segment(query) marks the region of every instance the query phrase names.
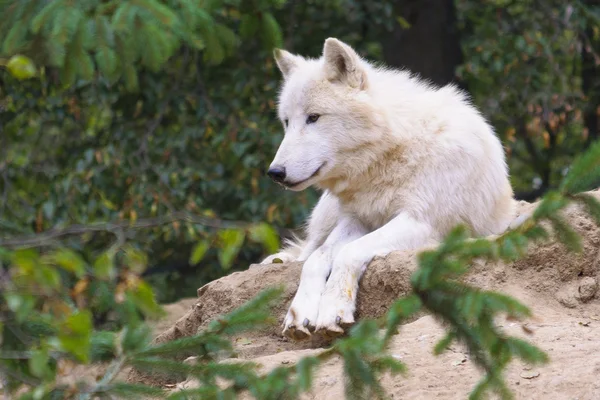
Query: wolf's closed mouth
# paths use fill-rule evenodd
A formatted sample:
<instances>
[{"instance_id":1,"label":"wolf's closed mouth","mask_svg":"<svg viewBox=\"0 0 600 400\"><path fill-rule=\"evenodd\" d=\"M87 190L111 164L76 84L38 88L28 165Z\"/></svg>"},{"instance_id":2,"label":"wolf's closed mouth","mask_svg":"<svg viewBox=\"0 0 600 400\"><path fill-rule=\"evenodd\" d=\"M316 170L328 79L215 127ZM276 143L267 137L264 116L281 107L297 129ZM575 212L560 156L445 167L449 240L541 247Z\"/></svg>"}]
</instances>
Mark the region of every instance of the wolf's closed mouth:
<instances>
[{"instance_id":1,"label":"wolf's closed mouth","mask_svg":"<svg viewBox=\"0 0 600 400\"><path fill-rule=\"evenodd\" d=\"M301 185L301 184L306 182L314 177L319 173L323 166L325 166L326 162L325 162L319 166L312 175L305 179L301 181L293 183L290 183L284 182L284 186L285 186L288 188L292 188Z\"/></svg>"}]
</instances>

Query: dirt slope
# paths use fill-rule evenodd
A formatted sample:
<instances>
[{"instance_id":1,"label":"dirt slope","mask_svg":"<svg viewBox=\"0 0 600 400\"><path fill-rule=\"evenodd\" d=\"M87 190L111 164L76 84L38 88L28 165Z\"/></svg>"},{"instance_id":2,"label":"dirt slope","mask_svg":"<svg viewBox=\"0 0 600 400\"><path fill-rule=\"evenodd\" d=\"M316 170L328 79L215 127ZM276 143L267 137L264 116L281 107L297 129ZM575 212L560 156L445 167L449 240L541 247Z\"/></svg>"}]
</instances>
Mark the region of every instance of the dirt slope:
<instances>
[{"instance_id":1,"label":"dirt slope","mask_svg":"<svg viewBox=\"0 0 600 400\"><path fill-rule=\"evenodd\" d=\"M549 365L531 370L515 362L506 377L518 399L600 399L600 300L596 293L598 289L600 230L578 207L572 206L564 214L583 237L584 251L579 255L570 254L559 244L552 242L532 246L528 257L511 264L476 262L466 280L479 287L501 291L519 298L534 311L534 316L526 325L534 334L526 335L521 324L503 321L503 327L511 334L524 336L547 352L551 358ZM382 378L383 385L395 399L465 399L481 375L473 368L468 356L458 347L436 358L431 353L434 343L442 337L442 330L430 316L422 317L403 326L391 345L392 353L404 361L410 371L406 377ZM224 277L199 289L197 300L176 323L156 338L160 342L192 334L206 326L214 318L233 309L254 296L265 287L282 284L286 286L284 300L274 311L281 321L297 287L301 265L297 264L281 265L277 264L253 268ZM416 268L415 252L397 252L372 262L362 280L359 294L358 317L377 317L385 312L393 300L408 293L410 273ZM262 364L265 371L278 365L294 362L303 356L319 350L322 344L317 341L294 343L282 337L280 326L235 337L238 359L251 359ZM331 360L320 369L315 380L314 391L305 398L320 399L335 396L343 399L343 385L340 360ZM194 385L194 382L167 382L157 377L142 376L134 372L129 377L131 381L146 381L157 385L176 384L180 387ZM533 206L523 202L519 207L523 212ZM182 359L193 354L181 355ZM600 198L597 190L594 195Z\"/></svg>"}]
</instances>

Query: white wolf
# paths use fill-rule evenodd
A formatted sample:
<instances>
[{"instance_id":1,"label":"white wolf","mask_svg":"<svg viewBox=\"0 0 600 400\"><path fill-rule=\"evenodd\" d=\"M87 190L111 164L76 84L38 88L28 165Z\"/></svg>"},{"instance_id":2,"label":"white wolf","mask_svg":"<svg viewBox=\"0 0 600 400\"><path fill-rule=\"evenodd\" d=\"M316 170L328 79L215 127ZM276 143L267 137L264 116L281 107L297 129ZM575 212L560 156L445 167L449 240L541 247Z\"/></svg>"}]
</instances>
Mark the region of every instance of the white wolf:
<instances>
[{"instance_id":1,"label":"white wolf","mask_svg":"<svg viewBox=\"0 0 600 400\"><path fill-rule=\"evenodd\" d=\"M453 86L437 88L405 72L377 67L359 57L350 46L334 38L325 40L322 58L309 59L281 50L275 50L275 58L284 78L277 111L285 129L285 135L267 174L286 188L299 191L313 185L324 191L309 219L306 238L265 259L262 264L271 263L276 257L285 261L304 261L299 287L284 321L283 334L297 340L306 338L316 331L328 337L335 337L353 322L359 280L372 258L394 251L418 248L436 243L456 225L462 222L477 236L498 234L506 230L514 216L514 202L503 149L492 128L468 100L466 95Z\"/></svg>"}]
</instances>

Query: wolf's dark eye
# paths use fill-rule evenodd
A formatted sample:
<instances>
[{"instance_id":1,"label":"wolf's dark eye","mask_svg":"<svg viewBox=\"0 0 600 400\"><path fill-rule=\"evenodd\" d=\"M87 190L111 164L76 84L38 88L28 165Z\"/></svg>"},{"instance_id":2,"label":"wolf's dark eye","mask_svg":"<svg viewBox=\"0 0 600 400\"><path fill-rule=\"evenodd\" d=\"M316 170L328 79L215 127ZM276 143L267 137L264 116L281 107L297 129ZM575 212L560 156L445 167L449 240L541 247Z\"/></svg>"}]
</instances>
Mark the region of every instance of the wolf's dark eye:
<instances>
[{"instance_id":1,"label":"wolf's dark eye","mask_svg":"<svg viewBox=\"0 0 600 400\"><path fill-rule=\"evenodd\" d=\"M321 116L317 114L310 114L307 118L306 123L309 124L315 123L319 118Z\"/></svg>"},{"instance_id":2,"label":"wolf's dark eye","mask_svg":"<svg viewBox=\"0 0 600 400\"><path fill-rule=\"evenodd\" d=\"M284 120L285 127L288 127L289 123L289 120L287 119Z\"/></svg>"}]
</instances>

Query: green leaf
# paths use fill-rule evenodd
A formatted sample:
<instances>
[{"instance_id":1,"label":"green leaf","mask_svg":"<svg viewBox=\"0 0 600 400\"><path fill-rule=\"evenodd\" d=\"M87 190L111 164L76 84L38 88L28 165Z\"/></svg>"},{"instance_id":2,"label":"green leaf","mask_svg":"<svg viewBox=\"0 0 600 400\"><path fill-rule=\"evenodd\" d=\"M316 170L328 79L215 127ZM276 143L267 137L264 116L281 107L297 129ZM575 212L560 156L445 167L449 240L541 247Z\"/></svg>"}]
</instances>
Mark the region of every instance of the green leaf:
<instances>
[{"instance_id":1,"label":"green leaf","mask_svg":"<svg viewBox=\"0 0 600 400\"><path fill-rule=\"evenodd\" d=\"M32 275L37 266L40 262L40 257L38 251L34 249L19 249L12 253L11 264L15 266L21 274L26 275Z\"/></svg>"},{"instance_id":2,"label":"green leaf","mask_svg":"<svg viewBox=\"0 0 600 400\"><path fill-rule=\"evenodd\" d=\"M241 230L231 229L219 231L218 236L221 248L218 254L219 261L223 269L229 269L240 250L245 238L245 233Z\"/></svg>"},{"instance_id":3,"label":"green leaf","mask_svg":"<svg viewBox=\"0 0 600 400\"><path fill-rule=\"evenodd\" d=\"M74 57L65 56L64 60L64 64L60 70L60 80L64 88L68 88L72 86L75 82L77 77L77 67L76 69L77 62Z\"/></svg>"},{"instance_id":4,"label":"green leaf","mask_svg":"<svg viewBox=\"0 0 600 400\"><path fill-rule=\"evenodd\" d=\"M249 237L251 240L262 244L265 250L269 253L275 253L279 248L280 244L278 235L275 229L270 225L266 223L261 223L251 227L249 230Z\"/></svg>"},{"instance_id":5,"label":"green leaf","mask_svg":"<svg viewBox=\"0 0 600 400\"><path fill-rule=\"evenodd\" d=\"M36 277L38 281L44 288L48 288L56 290L61 290L61 278L58 270L53 267L46 266L40 265L37 270Z\"/></svg>"},{"instance_id":6,"label":"green leaf","mask_svg":"<svg viewBox=\"0 0 600 400\"><path fill-rule=\"evenodd\" d=\"M8 70L16 79L20 80L24 80L29 79L37 75L37 71L35 65L31 59L25 56L21 55L16 55L10 58L6 66Z\"/></svg>"},{"instance_id":7,"label":"green leaf","mask_svg":"<svg viewBox=\"0 0 600 400\"><path fill-rule=\"evenodd\" d=\"M261 33L264 45L267 49L271 50L275 48L281 48L283 45L283 41L281 29L274 16L270 13L267 12L262 15Z\"/></svg>"},{"instance_id":8,"label":"green leaf","mask_svg":"<svg viewBox=\"0 0 600 400\"><path fill-rule=\"evenodd\" d=\"M4 40L3 48L4 54L13 54L23 49L25 42L26 44L27 30L27 25L22 23L15 23L9 31Z\"/></svg>"},{"instance_id":9,"label":"green leaf","mask_svg":"<svg viewBox=\"0 0 600 400\"><path fill-rule=\"evenodd\" d=\"M8 307L15 315L17 322L23 322L29 315L35 307L35 298L30 295L14 293L5 293L4 296L6 303Z\"/></svg>"},{"instance_id":10,"label":"green leaf","mask_svg":"<svg viewBox=\"0 0 600 400\"><path fill-rule=\"evenodd\" d=\"M96 277L100 279L106 279L110 280L114 279L116 272L114 265L114 252L109 250L105 252L99 257L95 261L93 266L94 272Z\"/></svg>"},{"instance_id":11,"label":"green leaf","mask_svg":"<svg viewBox=\"0 0 600 400\"><path fill-rule=\"evenodd\" d=\"M410 29L411 25L404 17L400 16L396 16L396 19L402 29Z\"/></svg>"},{"instance_id":12,"label":"green leaf","mask_svg":"<svg viewBox=\"0 0 600 400\"><path fill-rule=\"evenodd\" d=\"M139 282L134 289L129 290L129 295L134 303L146 316L155 318L159 317L163 315L163 311L156 301L154 294L151 288L147 283L143 282Z\"/></svg>"},{"instance_id":13,"label":"green leaf","mask_svg":"<svg viewBox=\"0 0 600 400\"><path fill-rule=\"evenodd\" d=\"M48 21L52 16L56 15L56 12L61 6L64 7L64 3L61 1L53 1L45 4L45 5L38 13L32 21L31 26L31 31L36 34L40 32L42 28L46 26Z\"/></svg>"},{"instance_id":14,"label":"green leaf","mask_svg":"<svg viewBox=\"0 0 600 400\"><path fill-rule=\"evenodd\" d=\"M99 48L111 49L115 45L114 34L113 29L111 25L108 17L103 15L97 15L95 19L96 34L97 44Z\"/></svg>"},{"instance_id":15,"label":"green leaf","mask_svg":"<svg viewBox=\"0 0 600 400\"><path fill-rule=\"evenodd\" d=\"M194 266L198 264L204 257L210 246L209 242L206 240L202 240L195 245L192 251L189 261L190 264Z\"/></svg>"},{"instance_id":16,"label":"green leaf","mask_svg":"<svg viewBox=\"0 0 600 400\"><path fill-rule=\"evenodd\" d=\"M43 378L49 371L48 367L49 365L49 355L47 349L39 349L34 351L33 350L31 357L28 362L30 371L33 375L39 378Z\"/></svg>"},{"instance_id":17,"label":"green leaf","mask_svg":"<svg viewBox=\"0 0 600 400\"><path fill-rule=\"evenodd\" d=\"M61 347L66 351L70 353L80 361L86 363L88 362L91 343L92 327L92 316L90 311L85 310L83 311L78 311L71 315L61 324L58 336Z\"/></svg>"},{"instance_id":18,"label":"green leaf","mask_svg":"<svg viewBox=\"0 0 600 400\"><path fill-rule=\"evenodd\" d=\"M139 88L138 75L135 67L129 63L124 66L125 75L124 75L126 87L128 91L133 92L137 91Z\"/></svg>"},{"instance_id":19,"label":"green leaf","mask_svg":"<svg viewBox=\"0 0 600 400\"><path fill-rule=\"evenodd\" d=\"M59 249L50 254L49 259L54 263L61 268L65 270L73 273L76 277L81 278L85 274L86 270L86 262L77 254L73 251L68 249Z\"/></svg>"},{"instance_id":20,"label":"green leaf","mask_svg":"<svg viewBox=\"0 0 600 400\"><path fill-rule=\"evenodd\" d=\"M241 37L246 39L251 38L257 33L259 27L260 21L256 15L245 14L242 17L240 24L240 33Z\"/></svg>"},{"instance_id":21,"label":"green leaf","mask_svg":"<svg viewBox=\"0 0 600 400\"><path fill-rule=\"evenodd\" d=\"M125 255L124 262L128 269L134 273L140 275L146 270L148 261L146 254L139 250L131 246L127 246L125 250Z\"/></svg>"},{"instance_id":22,"label":"green leaf","mask_svg":"<svg viewBox=\"0 0 600 400\"><path fill-rule=\"evenodd\" d=\"M95 70L93 61L89 54L83 52L77 57L79 66L79 76L84 80L90 81L94 78L94 74Z\"/></svg>"}]
</instances>

